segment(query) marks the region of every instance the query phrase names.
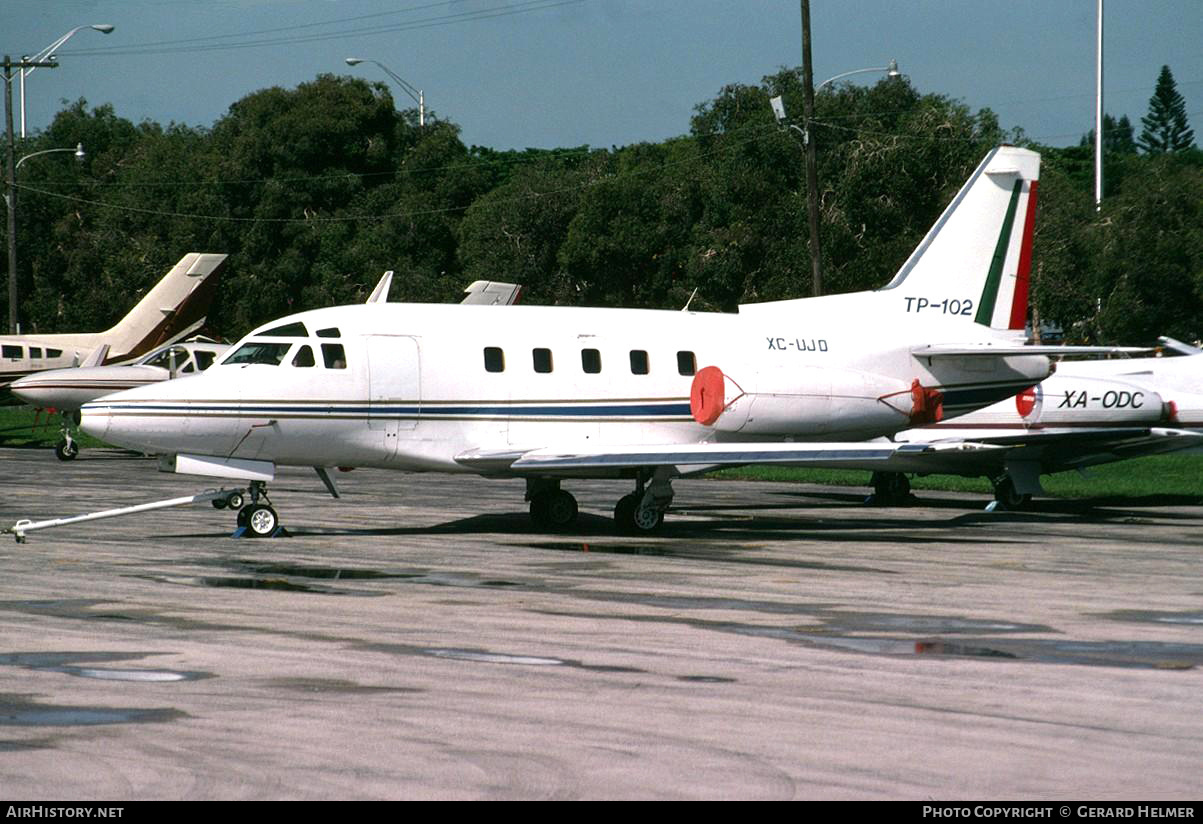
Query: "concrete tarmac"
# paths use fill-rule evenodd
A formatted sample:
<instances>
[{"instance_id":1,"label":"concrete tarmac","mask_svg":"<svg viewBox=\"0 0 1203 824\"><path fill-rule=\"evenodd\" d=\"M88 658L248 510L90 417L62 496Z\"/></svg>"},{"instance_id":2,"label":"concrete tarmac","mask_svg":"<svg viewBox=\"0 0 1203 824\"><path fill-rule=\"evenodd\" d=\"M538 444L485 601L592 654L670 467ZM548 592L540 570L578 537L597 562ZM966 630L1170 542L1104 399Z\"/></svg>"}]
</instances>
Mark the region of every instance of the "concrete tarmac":
<instances>
[{"instance_id":1,"label":"concrete tarmac","mask_svg":"<svg viewBox=\"0 0 1203 824\"><path fill-rule=\"evenodd\" d=\"M0 795L8 800L700 798L733 799L1198 799L1203 758L1203 507L1173 500L1042 504L1029 513L984 513L982 497L928 492L910 507L868 508L859 489L704 480L681 481L663 533L635 538L616 535L609 515L626 483L569 482L582 507L579 529L542 535L529 526L521 482L366 471L337 475L345 498L331 500L312 471L284 470L269 492L292 538L232 540L233 515L204 504L34 533L23 546L4 535L0 558ZM0 449L0 522L63 516L201 491L206 480L157 473L154 462L112 450L87 450L69 465L42 451Z\"/></svg>"}]
</instances>

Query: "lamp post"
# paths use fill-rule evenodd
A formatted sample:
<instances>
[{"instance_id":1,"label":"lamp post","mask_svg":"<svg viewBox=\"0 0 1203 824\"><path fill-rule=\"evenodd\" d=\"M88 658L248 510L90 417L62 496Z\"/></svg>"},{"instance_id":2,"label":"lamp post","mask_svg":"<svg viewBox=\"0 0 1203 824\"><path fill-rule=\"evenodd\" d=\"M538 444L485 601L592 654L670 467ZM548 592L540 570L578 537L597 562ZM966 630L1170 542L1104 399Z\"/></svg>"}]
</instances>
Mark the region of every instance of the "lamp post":
<instances>
[{"instance_id":1,"label":"lamp post","mask_svg":"<svg viewBox=\"0 0 1203 824\"><path fill-rule=\"evenodd\" d=\"M91 29L106 34L110 33L116 28L111 24L90 24L73 28L36 54L22 59L36 62L54 59L54 52L75 34L86 29ZM26 136L25 95L25 78L39 66L32 65L27 68L22 68L20 72L20 89L19 93L20 103L20 135L23 140Z\"/></svg>"},{"instance_id":2,"label":"lamp post","mask_svg":"<svg viewBox=\"0 0 1203 824\"><path fill-rule=\"evenodd\" d=\"M10 139L8 156L7 183L4 200L7 214L7 237L9 272L8 279L9 310L8 315L8 329L10 334L19 334L19 322L17 310L18 298L16 236L16 199L15 178L16 170L26 161L34 157L53 153L72 152L78 161L82 161L86 156L82 143L78 143L75 148L56 148L38 151L24 156L13 163L12 144ZM10 138L12 121L10 112L8 119Z\"/></svg>"},{"instance_id":3,"label":"lamp post","mask_svg":"<svg viewBox=\"0 0 1203 824\"><path fill-rule=\"evenodd\" d=\"M374 59L349 57L345 59L346 65L353 66L366 62L374 64L388 75L419 105L419 122L421 128L425 126L425 113L424 96L422 90L416 88L396 74L383 64Z\"/></svg>"},{"instance_id":4,"label":"lamp post","mask_svg":"<svg viewBox=\"0 0 1203 824\"><path fill-rule=\"evenodd\" d=\"M843 78L862 73L885 73L887 78L901 77L896 60L891 60L886 66L862 68L840 73L823 81L812 89L810 85L811 75L809 68L809 48L807 50L803 73L804 109L804 127L787 124L800 133L803 141L806 161L806 180L812 273L812 291L814 296L822 295L822 280L819 233L819 215L816 144L812 138L814 118L813 103L814 94L823 88ZM786 116L782 100L779 96L771 99L771 104L778 122L784 123Z\"/></svg>"}]
</instances>

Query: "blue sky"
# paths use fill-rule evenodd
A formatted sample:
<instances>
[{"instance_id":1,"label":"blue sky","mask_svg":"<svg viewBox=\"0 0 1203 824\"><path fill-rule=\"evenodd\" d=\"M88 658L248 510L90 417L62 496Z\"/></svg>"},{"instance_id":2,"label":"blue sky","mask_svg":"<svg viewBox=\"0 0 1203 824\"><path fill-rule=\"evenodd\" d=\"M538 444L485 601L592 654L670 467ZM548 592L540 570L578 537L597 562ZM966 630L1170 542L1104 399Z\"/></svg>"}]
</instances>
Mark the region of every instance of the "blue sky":
<instances>
[{"instance_id":1,"label":"blue sky","mask_svg":"<svg viewBox=\"0 0 1203 824\"><path fill-rule=\"evenodd\" d=\"M429 109L461 125L465 142L499 148L627 145L685 134L695 105L710 100L728 82L755 83L763 76L800 63L800 17L798 0L208 0L0 0L0 50L15 56L36 52L76 25L112 22L114 33L81 32L59 51L60 68L35 72L28 80L26 110L29 128L44 128L64 101L85 97L90 104L111 103L123 118L210 126L240 97L267 86L293 87L327 71L387 81L375 66L346 67L348 55L377 59L424 92ZM839 72L896 61L917 88L996 110L1004 127L1022 126L1031 138L1053 145L1074 144L1093 125L1095 0L811 0L816 83ZM1197 135L1203 140L1203 0L1106 0L1106 110L1140 123L1162 63L1171 66ZM399 108L410 100L394 87Z\"/></svg>"}]
</instances>

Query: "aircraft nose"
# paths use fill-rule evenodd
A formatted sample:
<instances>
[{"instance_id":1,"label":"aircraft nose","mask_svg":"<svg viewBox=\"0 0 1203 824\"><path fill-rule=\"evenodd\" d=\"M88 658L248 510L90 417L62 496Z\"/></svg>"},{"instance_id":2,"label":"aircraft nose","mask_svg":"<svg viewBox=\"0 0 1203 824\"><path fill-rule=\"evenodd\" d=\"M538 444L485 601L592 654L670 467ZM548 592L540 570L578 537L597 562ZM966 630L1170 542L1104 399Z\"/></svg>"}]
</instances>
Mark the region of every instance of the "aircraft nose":
<instances>
[{"instance_id":1,"label":"aircraft nose","mask_svg":"<svg viewBox=\"0 0 1203 824\"><path fill-rule=\"evenodd\" d=\"M9 390L19 401L37 407L45 407L47 403L47 396L44 390L40 385L40 381L35 374L18 379L9 385Z\"/></svg>"},{"instance_id":2,"label":"aircraft nose","mask_svg":"<svg viewBox=\"0 0 1203 824\"><path fill-rule=\"evenodd\" d=\"M111 417L108 406L102 402L93 402L81 406L81 413L80 429L89 435L100 440L108 442L108 433Z\"/></svg>"}]
</instances>

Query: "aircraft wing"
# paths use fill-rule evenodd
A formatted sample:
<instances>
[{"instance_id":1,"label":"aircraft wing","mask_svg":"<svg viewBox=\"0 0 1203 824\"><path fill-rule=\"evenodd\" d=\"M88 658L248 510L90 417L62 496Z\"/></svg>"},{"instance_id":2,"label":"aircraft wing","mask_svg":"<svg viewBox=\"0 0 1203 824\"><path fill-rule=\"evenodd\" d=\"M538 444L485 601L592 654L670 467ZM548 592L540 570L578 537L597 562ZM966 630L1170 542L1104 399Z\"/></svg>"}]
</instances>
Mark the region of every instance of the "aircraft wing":
<instances>
[{"instance_id":1,"label":"aircraft wing","mask_svg":"<svg viewBox=\"0 0 1203 824\"><path fill-rule=\"evenodd\" d=\"M673 466L679 474L691 474L727 466L770 465L933 474L989 474L1012 459L1042 462L1048 472L1191 448L1203 444L1203 433L1180 429L1137 427L1119 429L1101 427L1094 429L1061 429L967 439L947 438L930 442L772 443L715 443L611 446L592 449L560 449L552 447L504 450L472 449L455 456L456 462L483 473L567 475Z\"/></svg>"},{"instance_id":2,"label":"aircraft wing","mask_svg":"<svg viewBox=\"0 0 1203 824\"><path fill-rule=\"evenodd\" d=\"M882 441L842 443L715 443L611 446L594 449L571 449L542 448L526 450L470 450L454 457L458 463L485 472L532 474L563 474L671 466L685 474L726 466L757 464L893 471L911 471L900 465L916 455L931 453L966 453L994 450L1000 447L969 442L943 443L896 443Z\"/></svg>"},{"instance_id":3,"label":"aircraft wing","mask_svg":"<svg viewBox=\"0 0 1203 824\"><path fill-rule=\"evenodd\" d=\"M897 471L927 474L957 474L990 475L1010 461L1029 461L1038 463L1045 474L1134 458L1177 451L1203 445L1203 431L1158 427L1095 427L1083 428L1049 427L1020 433L991 435L977 430L965 436L970 440L962 440L956 437L942 437L928 445L951 445L962 443L993 447L990 451L965 452L945 451L905 453L894 460Z\"/></svg>"}]
</instances>

